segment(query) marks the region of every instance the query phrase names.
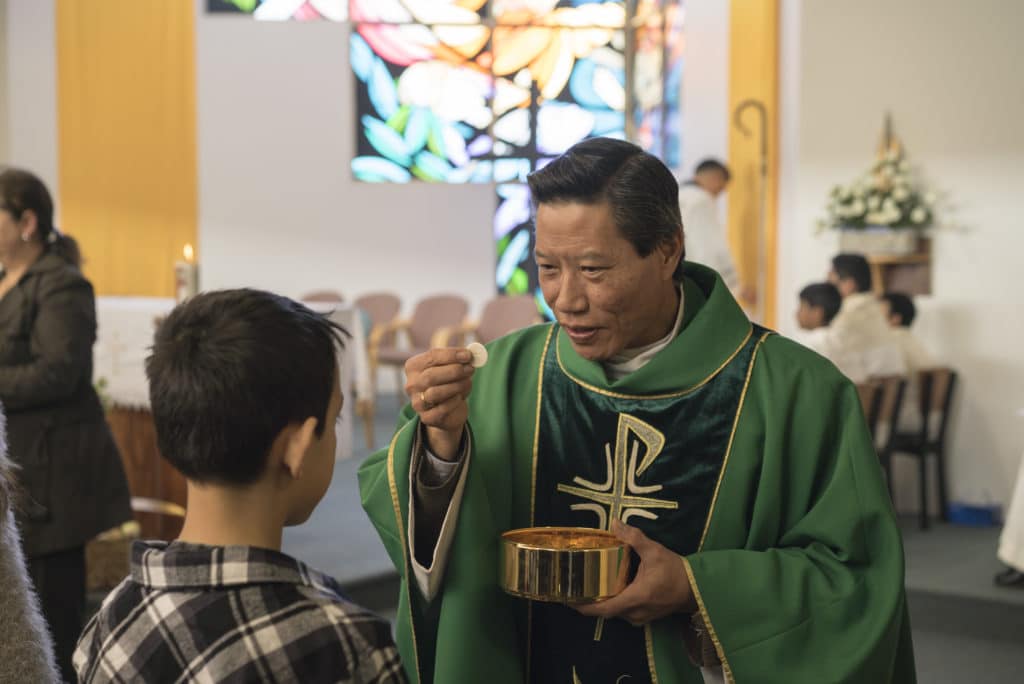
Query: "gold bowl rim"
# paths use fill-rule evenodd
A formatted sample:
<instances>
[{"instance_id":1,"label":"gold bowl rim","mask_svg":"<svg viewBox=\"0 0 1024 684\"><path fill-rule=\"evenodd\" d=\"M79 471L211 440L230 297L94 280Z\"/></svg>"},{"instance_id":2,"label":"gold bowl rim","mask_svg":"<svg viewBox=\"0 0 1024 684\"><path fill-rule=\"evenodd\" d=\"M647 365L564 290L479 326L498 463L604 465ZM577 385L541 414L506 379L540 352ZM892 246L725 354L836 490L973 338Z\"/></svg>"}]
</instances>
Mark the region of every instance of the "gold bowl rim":
<instances>
[{"instance_id":1,"label":"gold bowl rim","mask_svg":"<svg viewBox=\"0 0 1024 684\"><path fill-rule=\"evenodd\" d=\"M559 552L569 552L606 551L625 547L626 543L608 531L597 528L554 526L535 526L537 527L521 528L506 531L502 535L502 541L507 544L514 544L520 548L542 551ZM528 540L529 534L550 534L552 533L570 537L574 534L605 539L609 542L606 544L576 548L567 548L545 545ZM527 539L521 539L517 537L526 537Z\"/></svg>"}]
</instances>

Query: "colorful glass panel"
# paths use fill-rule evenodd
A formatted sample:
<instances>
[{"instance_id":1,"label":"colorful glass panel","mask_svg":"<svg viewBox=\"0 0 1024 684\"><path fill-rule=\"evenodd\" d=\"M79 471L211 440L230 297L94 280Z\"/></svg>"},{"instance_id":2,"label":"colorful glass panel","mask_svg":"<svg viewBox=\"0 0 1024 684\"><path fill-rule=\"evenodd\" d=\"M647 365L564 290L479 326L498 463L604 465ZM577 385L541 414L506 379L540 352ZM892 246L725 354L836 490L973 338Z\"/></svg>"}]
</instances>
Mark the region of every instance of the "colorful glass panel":
<instances>
[{"instance_id":1,"label":"colorful glass panel","mask_svg":"<svg viewBox=\"0 0 1024 684\"><path fill-rule=\"evenodd\" d=\"M273 21L308 21L323 20L342 22L348 18L348 0L207 0L207 13L239 13L252 15L256 20Z\"/></svg>"}]
</instances>

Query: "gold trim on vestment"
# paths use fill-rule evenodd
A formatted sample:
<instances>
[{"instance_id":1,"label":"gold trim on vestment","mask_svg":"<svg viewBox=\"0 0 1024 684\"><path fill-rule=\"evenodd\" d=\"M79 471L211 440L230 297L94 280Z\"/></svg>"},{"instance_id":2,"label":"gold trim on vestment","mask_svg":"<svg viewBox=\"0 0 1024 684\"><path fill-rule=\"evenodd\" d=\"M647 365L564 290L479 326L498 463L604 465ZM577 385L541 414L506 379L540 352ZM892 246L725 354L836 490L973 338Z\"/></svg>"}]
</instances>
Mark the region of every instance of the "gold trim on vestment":
<instances>
[{"instance_id":1,"label":"gold trim on vestment","mask_svg":"<svg viewBox=\"0 0 1024 684\"><path fill-rule=\"evenodd\" d=\"M745 380L736 412L726 451L698 548L698 553L703 547L708 533L720 490L731 452L741 413L743 409L753 370L760 347L772 332L768 331L764 333L757 342L749 363ZM714 645L717 655L722 664L723 672L727 682L735 682L732 672L721 643L715 631L687 557L681 557L702 618Z\"/></svg>"},{"instance_id":2,"label":"gold trim on vestment","mask_svg":"<svg viewBox=\"0 0 1024 684\"><path fill-rule=\"evenodd\" d=\"M721 643L718 638L705 605L688 559L685 557L681 557L686 572L702 618L714 645L717 654L721 663L726 682L735 682L732 672Z\"/></svg>"},{"instance_id":3,"label":"gold trim on vestment","mask_svg":"<svg viewBox=\"0 0 1024 684\"><path fill-rule=\"evenodd\" d=\"M650 624L644 625L645 644L649 670L651 676L652 684L658 684L658 679L654 655L652 628Z\"/></svg>"},{"instance_id":4,"label":"gold trim on vestment","mask_svg":"<svg viewBox=\"0 0 1024 684\"><path fill-rule=\"evenodd\" d=\"M533 443L530 510L530 527L535 526L534 514L535 515L536 480L538 460L539 432L544 371L546 357L553 334L556 326L552 325L546 338L538 370L538 381L534 438Z\"/></svg>"},{"instance_id":5,"label":"gold trim on vestment","mask_svg":"<svg viewBox=\"0 0 1024 684\"><path fill-rule=\"evenodd\" d=\"M533 445L531 483L530 516L530 527L535 526L535 519L536 479L537 474L539 439L539 428L541 416L541 408L543 381L546 357L555 328L555 326L551 325L541 354L538 372L538 382L534 438ZM532 658L532 636L533 600L528 603L527 630L526 667L526 680L530 681Z\"/></svg>"},{"instance_id":6,"label":"gold trim on vestment","mask_svg":"<svg viewBox=\"0 0 1024 684\"><path fill-rule=\"evenodd\" d=\"M418 646L416 638L415 621L412 611L411 574L411 564L408 555L408 546L409 542L405 534L394 466L394 453L397 442L404 430L411 425L415 424L415 420L411 420L396 432L389 447L387 459L387 466L388 482L397 524L398 534L401 544L405 574L407 598L409 607L409 622L414 651L414 655L417 681L422 682L418 652Z\"/></svg>"},{"instance_id":7,"label":"gold trim on vestment","mask_svg":"<svg viewBox=\"0 0 1024 684\"><path fill-rule=\"evenodd\" d=\"M720 489L725 473L739 421L744 405L758 351L765 340L772 333L770 331L764 333L756 344L748 366L746 377L733 423L725 454L713 495L699 545L698 552L702 549L708 532Z\"/></svg>"},{"instance_id":8,"label":"gold trim on vestment","mask_svg":"<svg viewBox=\"0 0 1024 684\"><path fill-rule=\"evenodd\" d=\"M742 350L753 334L752 326L739 346L718 368L697 384L689 388L668 393L649 395L634 395L614 392L597 387L586 382L575 376L567 370L562 361L559 346L556 341L556 358L561 371L571 380L582 387L596 393L613 398L632 400L655 400L673 398L684 396L698 390L709 382L731 362Z\"/></svg>"}]
</instances>

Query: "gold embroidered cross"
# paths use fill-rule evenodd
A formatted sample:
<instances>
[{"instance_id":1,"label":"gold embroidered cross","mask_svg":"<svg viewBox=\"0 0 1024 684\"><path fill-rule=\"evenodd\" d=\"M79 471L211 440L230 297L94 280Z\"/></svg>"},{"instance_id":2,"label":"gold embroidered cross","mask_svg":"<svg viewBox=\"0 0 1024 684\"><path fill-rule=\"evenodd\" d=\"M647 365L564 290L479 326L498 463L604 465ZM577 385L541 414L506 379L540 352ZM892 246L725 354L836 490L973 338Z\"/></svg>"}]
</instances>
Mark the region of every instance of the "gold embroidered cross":
<instances>
[{"instance_id":1,"label":"gold embroidered cross","mask_svg":"<svg viewBox=\"0 0 1024 684\"><path fill-rule=\"evenodd\" d=\"M610 529L610 521L618 519L625 523L632 515L657 520L657 514L647 509L678 509L678 502L644 496L663 490L663 485L640 486L635 480L647 470L661 452L665 443L664 435L654 427L632 416L622 413L619 418L616 434L614 458L609 443L605 447L607 480L603 483L594 483L577 476L572 480L577 486L562 484L557 485L558 491L582 498L590 502L570 505L571 510L588 510L598 514L600 529ZM646 448L643 457L638 466L637 460L641 443ZM631 433L636 439L630 439Z\"/></svg>"},{"instance_id":2,"label":"gold embroidered cross","mask_svg":"<svg viewBox=\"0 0 1024 684\"><path fill-rule=\"evenodd\" d=\"M594 483L577 476L573 480L579 487L563 484L556 485L558 491L579 497L593 503L580 503L571 505L570 510L588 510L598 514L600 529L610 529L610 520L620 519L624 524L632 515L657 520L657 514L647 509L678 509L678 502L643 496L663 490L662 484L643 486L636 484L636 479L651 465L664 448L665 436L657 429L633 416L623 413L619 417L616 433L614 460L608 443L605 447L607 480L603 483ZM602 638L604 619L599 617L596 624L594 640L599 642ZM637 459L641 442L646 449L638 467ZM632 440L628 439L631 433L636 437Z\"/></svg>"}]
</instances>

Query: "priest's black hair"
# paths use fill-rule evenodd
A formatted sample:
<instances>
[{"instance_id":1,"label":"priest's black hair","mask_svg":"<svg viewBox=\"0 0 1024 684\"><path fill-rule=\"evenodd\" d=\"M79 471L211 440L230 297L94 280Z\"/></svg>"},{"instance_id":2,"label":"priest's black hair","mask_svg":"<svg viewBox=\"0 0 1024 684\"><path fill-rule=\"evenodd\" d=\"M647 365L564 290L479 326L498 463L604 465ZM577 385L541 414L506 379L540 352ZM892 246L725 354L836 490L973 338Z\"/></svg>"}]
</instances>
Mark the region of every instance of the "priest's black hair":
<instances>
[{"instance_id":1,"label":"priest's black hair","mask_svg":"<svg viewBox=\"0 0 1024 684\"><path fill-rule=\"evenodd\" d=\"M534 212L539 204L570 202L593 204L608 202L615 224L641 257L647 257L662 243L681 233L683 229L678 196L678 182L662 161L632 143L612 138L593 138L578 143L546 166L527 176ZM682 280L684 252L674 272L677 282Z\"/></svg>"},{"instance_id":2,"label":"priest's black hair","mask_svg":"<svg viewBox=\"0 0 1024 684\"><path fill-rule=\"evenodd\" d=\"M890 309L890 314L896 314L900 316L900 323L902 327L910 327L916 316L916 308L911 298L905 294L892 292L883 294L882 299L888 302Z\"/></svg>"},{"instance_id":3,"label":"priest's black hair","mask_svg":"<svg viewBox=\"0 0 1024 684\"><path fill-rule=\"evenodd\" d=\"M803 288L798 297L812 307L821 307L824 313L824 324L829 325L840 309L841 303L841 296L837 288L830 283L814 283Z\"/></svg>"},{"instance_id":4,"label":"priest's black hair","mask_svg":"<svg viewBox=\"0 0 1024 684\"><path fill-rule=\"evenodd\" d=\"M840 253L832 259L832 267L840 279L853 279L857 288L857 292L870 292L872 288L872 278L871 271L868 261L863 255L854 253Z\"/></svg>"},{"instance_id":5,"label":"priest's black hair","mask_svg":"<svg viewBox=\"0 0 1024 684\"><path fill-rule=\"evenodd\" d=\"M318 437L335 426L325 426L333 385L338 382L335 345L341 346L348 332L325 317L285 297L248 288L198 294L174 309L158 328L146 365L152 411L160 453L191 481L247 485L262 476L271 445L286 426L314 417L318 421L315 432Z\"/></svg>"},{"instance_id":6,"label":"priest's black hair","mask_svg":"<svg viewBox=\"0 0 1024 684\"><path fill-rule=\"evenodd\" d=\"M731 173L728 167L722 162L713 158L709 158L701 161L696 167L694 173L695 175L711 171L717 172L723 175L724 179L727 181L731 180Z\"/></svg>"}]
</instances>

